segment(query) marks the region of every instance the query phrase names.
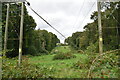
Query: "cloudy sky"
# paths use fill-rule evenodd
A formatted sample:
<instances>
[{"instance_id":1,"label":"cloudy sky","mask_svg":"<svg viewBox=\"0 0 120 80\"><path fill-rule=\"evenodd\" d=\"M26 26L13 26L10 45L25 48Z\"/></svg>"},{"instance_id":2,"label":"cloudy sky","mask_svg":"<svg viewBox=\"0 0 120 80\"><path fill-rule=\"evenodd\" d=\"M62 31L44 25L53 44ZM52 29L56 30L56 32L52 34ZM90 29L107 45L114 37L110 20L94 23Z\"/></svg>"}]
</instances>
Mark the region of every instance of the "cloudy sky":
<instances>
[{"instance_id":1,"label":"cloudy sky","mask_svg":"<svg viewBox=\"0 0 120 80\"><path fill-rule=\"evenodd\" d=\"M72 35L72 33L76 32L77 31L83 31L83 27L88 23L92 22L92 20L90 20L90 16L93 12L97 10L97 5L96 0L26 0L30 2L32 8L45 19L53 26L58 30L66 37L68 37ZM63 44L64 40L64 37L63 37L53 29L50 27L35 14L27 7L29 13L35 20L37 24L36 30L37 29L41 28L39 29L43 30L44 29L57 35L57 36Z\"/></svg>"}]
</instances>

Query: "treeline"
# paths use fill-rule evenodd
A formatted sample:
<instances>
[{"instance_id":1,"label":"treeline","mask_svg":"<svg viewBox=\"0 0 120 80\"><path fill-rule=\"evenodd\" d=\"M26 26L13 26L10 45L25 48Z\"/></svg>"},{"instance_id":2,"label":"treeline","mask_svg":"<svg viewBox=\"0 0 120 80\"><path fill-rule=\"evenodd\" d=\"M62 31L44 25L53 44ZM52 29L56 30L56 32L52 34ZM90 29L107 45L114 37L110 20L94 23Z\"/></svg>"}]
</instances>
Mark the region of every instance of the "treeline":
<instances>
[{"instance_id":1,"label":"treeline","mask_svg":"<svg viewBox=\"0 0 120 80\"><path fill-rule=\"evenodd\" d=\"M24 21L23 42L23 55L27 54L36 55L46 54L54 48L57 45L55 44L60 42L56 35L52 33L45 30L35 30L36 26L37 26L35 22L35 21L32 16L29 15L27 11L26 6L24 6ZM10 4L9 18L9 22L8 27L9 27L8 31L8 35L7 50L8 48L6 55L8 57L14 57L18 55L19 51L19 44L20 22L21 16L20 18L21 12L21 4ZM7 7L3 2L2 7L2 34L3 44L4 44L4 34L5 32L6 18ZM3 45L1 45L3 46L5 45Z\"/></svg>"},{"instance_id":2,"label":"treeline","mask_svg":"<svg viewBox=\"0 0 120 80\"><path fill-rule=\"evenodd\" d=\"M103 47L104 51L112 50L117 49L120 47L119 41L120 39L120 15L119 17L120 13L120 2L116 2L112 3L114 2L108 3L110 2L105 2L101 4L101 8L102 12L101 13L102 27L103 35L102 33L103 37ZM98 32L99 34L98 29L98 12L94 12L91 16L90 18L95 21L91 23L90 23L85 26L84 25L84 30L83 32L79 32L73 33L71 37L69 37L64 41L70 44L68 45L71 45L74 49L81 50L86 50L88 49L92 51L93 52L98 52L98 41L99 37Z\"/></svg>"}]
</instances>

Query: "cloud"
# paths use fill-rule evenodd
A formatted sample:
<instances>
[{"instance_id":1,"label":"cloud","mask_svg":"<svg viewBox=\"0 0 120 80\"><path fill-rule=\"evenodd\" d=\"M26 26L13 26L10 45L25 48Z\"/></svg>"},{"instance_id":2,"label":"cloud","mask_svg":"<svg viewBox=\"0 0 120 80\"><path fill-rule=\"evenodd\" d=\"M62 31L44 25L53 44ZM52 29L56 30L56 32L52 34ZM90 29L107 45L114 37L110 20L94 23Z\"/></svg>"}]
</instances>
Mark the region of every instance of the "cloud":
<instances>
[{"instance_id":1,"label":"cloud","mask_svg":"<svg viewBox=\"0 0 120 80\"><path fill-rule=\"evenodd\" d=\"M85 0L85 3L84 0L29 0L30 4L31 2L31 7L39 14L45 19L58 30L64 35L67 37L72 35L73 32L79 31L83 31L83 26L84 26L88 23L93 21L90 20L90 16L93 11L97 10L97 6L95 5L92 9L91 11L90 10L91 7L95 1L96 0ZM64 42L64 38L58 33L55 30L50 27L35 14L27 7L29 14L32 15L35 20L37 24L36 30L37 29L44 29L50 31L48 32L52 32L58 36L58 38L62 41L60 42ZM86 19L85 19L83 23L83 20L86 15L87 15ZM88 14L88 12L89 10L90 12L89 14L89 16ZM84 1L84 6L82 6L83 4ZM81 8L81 12L80 10Z\"/></svg>"}]
</instances>

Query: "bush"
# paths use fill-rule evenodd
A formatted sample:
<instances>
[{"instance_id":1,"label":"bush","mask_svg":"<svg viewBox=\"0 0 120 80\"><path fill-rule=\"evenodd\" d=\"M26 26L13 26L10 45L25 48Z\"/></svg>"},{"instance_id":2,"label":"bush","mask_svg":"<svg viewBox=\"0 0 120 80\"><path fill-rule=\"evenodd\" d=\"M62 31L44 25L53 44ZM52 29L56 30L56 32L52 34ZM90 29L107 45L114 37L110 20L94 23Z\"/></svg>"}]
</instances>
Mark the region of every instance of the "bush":
<instances>
[{"instance_id":1,"label":"bush","mask_svg":"<svg viewBox=\"0 0 120 80\"><path fill-rule=\"evenodd\" d=\"M2 77L5 78L33 78L42 77L43 75L41 72L40 68L41 70L41 68L35 65L29 64L28 60L30 59L26 56L24 56L22 62L21 66L19 67L16 62L17 62L17 59L13 58L14 59L7 59L7 57L5 63L3 63L2 70Z\"/></svg>"},{"instance_id":2,"label":"bush","mask_svg":"<svg viewBox=\"0 0 120 80\"><path fill-rule=\"evenodd\" d=\"M27 55L27 54L34 55L38 54L38 53L35 47L34 46L31 46L23 48L23 55ZM27 52L28 53L26 53L26 52Z\"/></svg>"},{"instance_id":3,"label":"bush","mask_svg":"<svg viewBox=\"0 0 120 80\"><path fill-rule=\"evenodd\" d=\"M53 58L53 60L59 60L57 59L61 60L66 59L76 58L76 56L70 53L60 53L56 54Z\"/></svg>"},{"instance_id":4,"label":"bush","mask_svg":"<svg viewBox=\"0 0 120 80\"><path fill-rule=\"evenodd\" d=\"M90 57L84 60L82 60L82 59L73 64L72 68L79 69L83 69L90 70L89 78L117 78L119 74L118 73L118 68L119 70L118 65L118 54L117 56L118 52L114 52L110 53L111 52L107 53L106 54L101 56L102 57L98 57L99 54L91 55L88 56ZM94 64L93 62L94 60Z\"/></svg>"},{"instance_id":5,"label":"bush","mask_svg":"<svg viewBox=\"0 0 120 80\"><path fill-rule=\"evenodd\" d=\"M18 67L16 63L17 61L18 60L14 58L12 59L7 59L6 57L6 59L2 66L2 78L27 78L25 79L30 78L47 78L52 77L51 73L56 70L54 68L40 67L38 65L34 65L29 63L29 59L28 56L23 56L23 58L22 63L20 67Z\"/></svg>"},{"instance_id":6,"label":"bush","mask_svg":"<svg viewBox=\"0 0 120 80\"><path fill-rule=\"evenodd\" d=\"M51 52L51 54L58 54L60 51L56 49L53 49Z\"/></svg>"},{"instance_id":7,"label":"bush","mask_svg":"<svg viewBox=\"0 0 120 80\"><path fill-rule=\"evenodd\" d=\"M73 68L78 69L89 69L90 68L91 60L88 58L84 60L80 60L73 64Z\"/></svg>"},{"instance_id":8,"label":"bush","mask_svg":"<svg viewBox=\"0 0 120 80\"><path fill-rule=\"evenodd\" d=\"M94 43L95 44L91 43L90 42L90 47L89 45L85 51L85 53L90 54L97 53L99 51L98 47L99 49L98 45L98 42Z\"/></svg>"},{"instance_id":9,"label":"bush","mask_svg":"<svg viewBox=\"0 0 120 80\"><path fill-rule=\"evenodd\" d=\"M118 55L117 57L116 52L112 53L109 53L104 55L100 58L98 58L92 66L91 75L92 73L91 77L94 77L97 78L95 77L100 78L117 78L118 76L118 68L119 70L117 63L118 65Z\"/></svg>"},{"instance_id":10,"label":"bush","mask_svg":"<svg viewBox=\"0 0 120 80\"><path fill-rule=\"evenodd\" d=\"M84 63L80 61L76 62L78 63L73 64L73 67L76 69L88 69L89 68L88 64Z\"/></svg>"},{"instance_id":11,"label":"bush","mask_svg":"<svg viewBox=\"0 0 120 80\"><path fill-rule=\"evenodd\" d=\"M2 77L5 78L34 78L41 77L44 75L40 72L41 71L37 69L41 69L40 68L34 65L29 64L25 62L23 62L21 67L16 66L12 63L10 62L7 64L3 64L3 66L2 70L3 68L2 73ZM27 67L26 68L26 66L27 66Z\"/></svg>"}]
</instances>

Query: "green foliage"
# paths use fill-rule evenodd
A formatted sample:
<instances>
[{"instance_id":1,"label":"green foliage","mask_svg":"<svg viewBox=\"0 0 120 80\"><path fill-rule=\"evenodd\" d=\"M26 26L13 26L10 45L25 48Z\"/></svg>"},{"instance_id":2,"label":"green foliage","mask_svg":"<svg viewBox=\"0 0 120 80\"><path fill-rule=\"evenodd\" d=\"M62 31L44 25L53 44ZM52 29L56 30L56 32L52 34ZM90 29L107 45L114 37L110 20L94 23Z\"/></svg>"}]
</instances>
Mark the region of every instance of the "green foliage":
<instances>
[{"instance_id":1,"label":"green foliage","mask_svg":"<svg viewBox=\"0 0 120 80\"><path fill-rule=\"evenodd\" d=\"M119 44L120 36L119 38L120 32L120 23L119 25L120 17L117 15L120 15L120 2L111 3L103 2L101 6L103 10L103 12L101 12L102 27L103 43L103 48L104 46L103 50L105 51L117 49L119 48ZM95 47L97 47L96 43L99 39L98 30L98 14L97 16L98 12L96 11L92 13L90 18L95 21L91 23L88 23L85 27L84 25L84 30L83 32L79 32L73 33L71 37L69 37L65 40L68 44L69 42L69 45L75 49L80 50L80 49L82 50L86 50L88 47L90 51L90 47L91 45L91 49L94 51L92 52L98 52L98 48L97 50ZM92 48L92 46L95 50L96 49L96 51L93 50ZM116 7L117 5L117 9ZM112 12L112 16L111 14Z\"/></svg>"},{"instance_id":2,"label":"green foliage","mask_svg":"<svg viewBox=\"0 0 120 80\"><path fill-rule=\"evenodd\" d=\"M3 73L2 71L2 77L5 78L35 78L43 76L43 75L40 71L40 69L38 72L38 68L39 70L40 68L34 65L32 65L27 62L27 58L26 57L23 61L22 65L20 67L16 66L17 65L11 62L7 63L3 63L3 68L2 66L3 71L2 69Z\"/></svg>"},{"instance_id":3,"label":"green foliage","mask_svg":"<svg viewBox=\"0 0 120 80\"><path fill-rule=\"evenodd\" d=\"M118 73L119 75L118 69L119 71L118 66L118 56L115 54L119 52L111 52L113 53L108 53L104 55L100 58L96 60L94 64L92 64L92 68L90 77L99 78L118 78Z\"/></svg>"},{"instance_id":4,"label":"green foliage","mask_svg":"<svg viewBox=\"0 0 120 80\"><path fill-rule=\"evenodd\" d=\"M53 53L55 52L57 55L57 51L59 53L67 53L71 52L71 48L68 46L58 46L60 47L56 47L50 52Z\"/></svg>"},{"instance_id":5,"label":"green foliage","mask_svg":"<svg viewBox=\"0 0 120 80\"><path fill-rule=\"evenodd\" d=\"M35 65L39 65L38 66L47 68L46 71L48 72L47 75L51 75L52 78L85 78L87 73L87 72L86 70L82 70L76 69L71 67L73 63L75 63L77 60L82 59L83 59L84 62L84 59L89 58L84 54L77 54L73 52L72 53L73 54L77 57L75 58L60 60L53 60L53 59L55 55L56 54L51 54L47 55L37 56L31 57L30 62ZM57 53L66 53L70 52L71 54L70 49L70 47L66 46L62 46L54 48L58 51L60 51ZM53 69L53 73L52 70L50 71L52 72L47 71L47 69L52 69ZM67 48L64 48L65 47Z\"/></svg>"},{"instance_id":6,"label":"green foliage","mask_svg":"<svg viewBox=\"0 0 120 80\"><path fill-rule=\"evenodd\" d=\"M21 4L10 4L9 18L8 29L8 35L9 33L8 37L7 48L11 50L12 49L14 50L12 51L7 52L6 56L9 57L13 57L17 56L19 52L18 53L19 49L19 37L20 33L19 35L20 31L20 19L21 15L20 17L21 11L20 12L21 6ZM36 26L36 24L33 18L29 15L28 14L26 7L24 5L24 14L25 12L24 17L24 21L23 26L24 24L23 35L23 44L24 42L23 47L23 51L25 48L27 51L26 46L31 46L31 43L27 44L27 41L31 42L33 41L32 37L31 39L26 36L29 35L33 35L32 32L35 28ZM2 36L3 40L4 40L5 27L6 23L6 13L7 7L3 2L2 5L3 6L2 9L2 34L3 38ZM4 41L2 42L4 43ZM24 51L23 53L25 53ZM30 47L27 47L28 48Z\"/></svg>"},{"instance_id":7,"label":"green foliage","mask_svg":"<svg viewBox=\"0 0 120 80\"><path fill-rule=\"evenodd\" d=\"M82 58L78 61L75 63L74 62L72 68L79 69L83 69L88 71L89 69L90 71L89 79L90 78L118 78L118 73L119 75L118 69L119 71L118 66L118 56L115 54L119 53L116 51L111 53L109 52L108 52L104 55L100 56L102 57L95 58L100 54L95 53L97 54L94 54L90 55L92 54L87 54L89 58L83 59Z\"/></svg>"},{"instance_id":8,"label":"green foliage","mask_svg":"<svg viewBox=\"0 0 120 80\"><path fill-rule=\"evenodd\" d=\"M64 40L71 46L75 49L79 49L80 45L80 41L79 38L81 37L82 33L83 32L75 32L77 33L73 33L71 38L70 36L68 39ZM69 40L70 40L70 41L69 42Z\"/></svg>"},{"instance_id":9,"label":"green foliage","mask_svg":"<svg viewBox=\"0 0 120 80\"><path fill-rule=\"evenodd\" d=\"M92 66L91 70L90 78L118 78L118 58L117 54L113 53L108 53L104 55L103 55L97 59L94 63L95 64L92 64L93 60L99 55L98 52L98 42L99 38L98 31L98 12L94 12L91 16L91 19L95 21L91 23L90 23L85 26L84 27L85 30L79 35L78 36L74 35L79 33L78 32L74 33L73 34L72 36L67 38L65 41L69 43L69 45L75 49L80 50L84 50L84 54L86 54L90 57L88 59L84 59L87 61L84 61L80 60L75 63L74 63L72 67L76 69L88 69ZM120 20L120 16L118 16L120 13L120 2L110 3L105 2L104 4L103 2L101 8L105 11L101 12L102 26L103 44L103 48L104 52L107 51L112 50L119 49L119 44L120 36L119 38L120 32L120 26L119 22ZM112 16L111 14L112 12Z\"/></svg>"},{"instance_id":10,"label":"green foliage","mask_svg":"<svg viewBox=\"0 0 120 80\"><path fill-rule=\"evenodd\" d=\"M79 62L77 62L73 64L73 68L80 69L89 69L90 65L89 63L88 65L89 61L87 62L77 61Z\"/></svg>"},{"instance_id":11,"label":"green foliage","mask_svg":"<svg viewBox=\"0 0 120 80\"><path fill-rule=\"evenodd\" d=\"M17 62L17 60L15 58L11 59L12 60L6 58L5 62L6 61L7 62L3 63L2 72L2 78L27 78L25 79L30 78L37 78L35 79L40 78L48 78L53 76L49 74L54 73L55 69L54 71L54 68L48 68L44 66L42 67L43 66L40 67L36 65L31 64L27 61L29 61L29 58L26 56L24 56L24 58L20 67L15 65L17 65L15 62ZM8 59L9 61L7 64ZM13 62L14 60L14 63Z\"/></svg>"},{"instance_id":12,"label":"green foliage","mask_svg":"<svg viewBox=\"0 0 120 80\"><path fill-rule=\"evenodd\" d=\"M119 53L116 51L117 52L113 51L115 52L108 52L100 58L96 59L96 61L92 64L93 60L99 55L98 53L90 54L79 54L71 53L73 54L77 57L75 58L73 58L61 60L53 60L55 54L51 54L38 56L23 56L23 62L21 67L15 66L18 64L16 64L18 57L10 59L6 59L4 63L3 64L3 73L2 73L4 77L2 78L11 78L9 77L16 78L21 78L25 77L32 78L66 78L87 78L89 69L92 65L91 71L89 78L117 78L118 72L118 55L115 55ZM64 49L64 47L56 47L55 49L59 51L61 50L66 53L70 50L70 47L65 46L68 48L66 48L67 50Z\"/></svg>"},{"instance_id":13,"label":"green foliage","mask_svg":"<svg viewBox=\"0 0 120 80\"><path fill-rule=\"evenodd\" d=\"M95 44L91 43L90 45L90 47L89 45L85 51L86 54L91 54L91 55L95 53L98 53L98 47L99 49L98 42L94 43Z\"/></svg>"},{"instance_id":14,"label":"green foliage","mask_svg":"<svg viewBox=\"0 0 120 80\"><path fill-rule=\"evenodd\" d=\"M48 54L51 50L52 52L52 49L56 47L56 44L60 42L56 35L52 33L45 30L35 30L34 33L34 39L33 43L35 43L33 45L35 48L37 52L37 55Z\"/></svg>"},{"instance_id":15,"label":"green foliage","mask_svg":"<svg viewBox=\"0 0 120 80\"><path fill-rule=\"evenodd\" d=\"M55 48L55 50L54 48L51 52L51 54L57 54L61 52Z\"/></svg>"},{"instance_id":16,"label":"green foliage","mask_svg":"<svg viewBox=\"0 0 120 80\"><path fill-rule=\"evenodd\" d=\"M88 70L90 68L91 62L90 58L89 57L87 53L85 56L81 57L80 58L77 62L73 63L73 64L72 68L79 69L83 69Z\"/></svg>"},{"instance_id":17,"label":"green foliage","mask_svg":"<svg viewBox=\"0 0 120 80\"><path fill-rule=\"evenodd\" d=\"M32 16L29 15L27 11L26 6L24 6L24 20L23 27L24 25L23 34L23 55L29 54L34 55L48 54L55 46L56 48L56 43L59 43L60 42L56 35L52 33L45 30L35 30L36 26L35 20L34 20ZM21 4L17 3L19 4L10 4L10 10L9 14L10 18L9 17L8 32L9 35L8 36L7 48L11 50L12 49L14 50L12 51L8 51L6 55L8 57L14 57L18 56L19 50L19 43L20 23L21 15L20 17L21 11L20 12L21 8ZM2 10L2 27L3 25L2 30L2 39L4 40L5 26L6 24L6 11L7 13L6 9L7 7L3 2L2 7L3 5ZM4 41L2 43L4 44Z\"/></svg>"},{"instance_id":18,"label":"green foliage","mask_svg":"<svg viewBox=\"0 0 120 80\"><path fill-rule=\"evenodd\" d=\"M68 46L67 42L66 44L60 43L59 46Z\"/></svg>"},{"instance_id":19,"label":"green foliage","mask_svg":"<svg viewBox=\"0 0 120 80\"><path fill-rule=\"evenodd\" d=\"M27 54L34 55L38 54L37 50L36 50L35 46L31 46L27 48L27 47L25 48L29 50L24 51L25 52L27 51ZM24 54L25 54L26 53L24 53Z\"/></svg>"},{"instance_id":20,"label":"green foliage","mask_svg":"<svg viewBox=\"0 0 120 80\"><path fill-rule=\"evenodd\" d=\"M60 60L67 59L76 58L76 56L71 53L57 53L53 58L53 60Z\"/></svg>"}]
</instances>

